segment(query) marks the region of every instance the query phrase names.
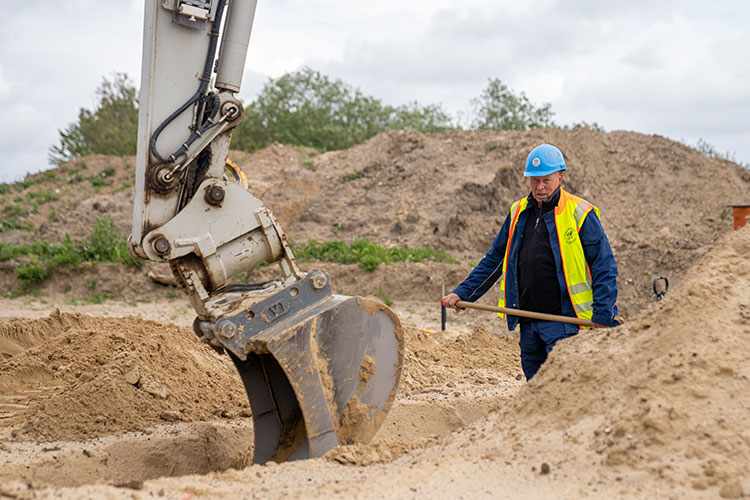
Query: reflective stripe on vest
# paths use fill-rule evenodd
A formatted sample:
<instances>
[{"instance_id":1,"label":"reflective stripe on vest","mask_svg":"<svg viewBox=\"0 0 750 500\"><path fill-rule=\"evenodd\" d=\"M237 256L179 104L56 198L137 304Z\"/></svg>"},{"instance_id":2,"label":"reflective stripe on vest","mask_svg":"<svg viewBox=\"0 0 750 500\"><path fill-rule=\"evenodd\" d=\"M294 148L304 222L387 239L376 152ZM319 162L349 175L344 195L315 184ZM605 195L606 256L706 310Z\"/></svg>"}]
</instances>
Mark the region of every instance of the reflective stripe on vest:
<instances>
[{"instance_id":1,"label":"reflective stripe on vest","mask_svg":"<svg viewBox=\"0 0 750 500\"><path fill-rule=\"evenodd\" d=\"M586 262L581 242L578 234L588 213L594 210L599 217L599 210L595 207L581 198L570 194L561 189L559 202L555 209L555 221L564 275L568 292L577 317L583 319L591 319L593 315L593 295L590 271ZM506 301L505 281L507 265L512 239L519 215L527 206L529 200L525 198L514 203L510 211L512 217L504 259L500 287L501 291L498 306L505 307ZM503 313L498 316L504 317Z\"/></svg>"},{"instance_id":2,"label":"reflective stripe on vest","mask_svg":"<svg viewBox=\"0 0 750 500\"><path fill-rule=\"evenodd\" d=\"M519 214L527 207L528 200L525 198L514 203L511 207L510 211L511 217L511 221L507 243L503 261L502 272L500 279L500 289L501 291L498 306L501 307L505 307L505 286L508 256L510 252L510 247L513 240L513 237ZM504 317L504 314L498 313L501 318Z\"/></svg>"}]
</instances>

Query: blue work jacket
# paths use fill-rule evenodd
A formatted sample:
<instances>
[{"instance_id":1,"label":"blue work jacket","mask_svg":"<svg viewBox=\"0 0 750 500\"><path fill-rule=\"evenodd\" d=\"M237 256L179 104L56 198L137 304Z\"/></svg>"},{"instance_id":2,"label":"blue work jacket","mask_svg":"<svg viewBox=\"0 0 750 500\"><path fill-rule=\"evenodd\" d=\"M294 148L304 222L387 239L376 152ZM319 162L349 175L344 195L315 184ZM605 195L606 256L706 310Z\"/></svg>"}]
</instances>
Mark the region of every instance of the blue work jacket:
<instances>
[{"instance_id":1,"label":"blue work jacket","mask_svg":"<svg viewBox=\"0 0 750 500\"><path fill-rule=\"evenodd\" d=\"M585 257L591 272L593 295L593 313L592 322L608 326L615 326L619 324L614 318L618 312L616 304L618 270L612 250L600 221L595 212L591 211L584 220L579 233ZM491 248L463 282L453 290L463 301L474 302L485 294L500 277L510 228L510 212L494 240ZM506 273L506 308L519 308L517 271L518 252L524 233L526 222L534 207L530 204L519 216L510 249ZM554 209L543 214L543 219L546 225L555 262L561 292L560 296L562 315L576 317L566 284L555 223ZM508 330L514 330L519 320L518 316L507 315ZM566 324L566 329L571 333L578 331L578 325Z\"/></svg>"}]
</instances>

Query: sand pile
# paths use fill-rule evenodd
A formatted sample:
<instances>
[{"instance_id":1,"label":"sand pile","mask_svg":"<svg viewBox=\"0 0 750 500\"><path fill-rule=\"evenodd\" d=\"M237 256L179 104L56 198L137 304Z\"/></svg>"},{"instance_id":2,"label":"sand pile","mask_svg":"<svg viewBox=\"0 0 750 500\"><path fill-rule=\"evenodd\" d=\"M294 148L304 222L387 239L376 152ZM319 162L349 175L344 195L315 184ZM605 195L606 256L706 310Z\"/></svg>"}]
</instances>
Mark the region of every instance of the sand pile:
<instances>
[{"instance_id":1,"label":"sand pile","mask_svg":"<svg viewBox=\"0 0 750 500\"><path fill-rule=\"evenodd\" d=\"M8 403L0 425L14 428L14 437L24 440L83 440L98 436L140 430L167 421L194 421L249 416L248 404L239 378L227 357L218 355L197 341L189 329L133 318L101 318L57 311L45 319L19 320L0 325L0 352L6 359L0 363L0 391ZM396 417L386 423L385 440L411 442L406 427L420 425L419 419L429 418L435 427L429 434L445 434L476 418L478 412L491 404L486 399L516 390L515 376L518 370L517 341L509 337L492 335L480 328L465 334L430 333L406 326L407 345ZM472 414L459 418L452 409L459 399L474 398ZM440 411L424 417L426 407L442 405L453 418Z\"/></svg>"},{"instance_id":2,"label":"sand pile","mask_svg":"<svg viewBox=\"0 0 750 500\"><path fill-rule=\"evenodd\" d=\"M454 444L469 454L500 460L525 460L538 465L545 461L552 470L569 471L582 463L604 477L645 474L649 481L662 481L668 488L685 487L701 490L716 487L724 498L738 498L750 471L750 434L746 428L750 402L750 280L750 227L723 237L712 251L693 266L680 285L657 305L642 312L633 322L611 331L589 332L559 343L536 377L501 411L477 428L459 433Z\"/></svg>"},{"instance_id":3,"label":"sand pile","mask_svg":"<svg viewBox=\"0 0 750 500\"><path fill-rule=\"evenodd\" d=\"M98 436L140 430L163 422L207 420L224 417L250 416L242 385L231 363L198 341L189 329L133 318L97 318L80 314L58 313L40 320L19 320L0 326L0 337L6 359L0 362L0 392L5 403L0 427L13 426L16 439L41 441L86 439Z\"/></svg>"},{"instance_id":4,"label":"sand pile","mask_svg":"<svg viewBox=\"0 0 750 500\"><path fill-rule=\"evenodd\" d=\"M40 485L73 486L101 481L125 482L134 478L140 481L156 477L206 472L244 466L251 457L251 419L231 418L249 414L240 382L228 360L195 341L190 330L131 317L110 319L58 312L39 320L18 320L0 325L4 359L0 364L0 434L8 440L0 446L1 479L23 478ZM518 379L517 339L491 334L479 327L471 331L430 332L405 326L406 347L401 389L392 409L374 441L368 445L344 446L333 451L327 459L339 463L366 465L390 462L411 450L421 448L472 423L512 397L522 382ZM76 472L74 476L59 470L59 463ZM54 452L54 463L49 463L50 451Z\"/></svg>"},{"instance_id":5,"label":"sand pile","mask_svg":"<svg viewBox=\"0 0 750 500\"><path fill-rule=\"evenodd\" d=\"M427 333L415 328L406 328L407 350L405 354L404 372L399 392L407 396L428 392L433 392L432 387L455 389L459 391L458 385L465 385L499 384L501 378L512 378L520 371L520 360L518 352L518 340L509 336L491 335L482 328L476 328L472 333L453 337Z\"/></svg>"}]
</instances>

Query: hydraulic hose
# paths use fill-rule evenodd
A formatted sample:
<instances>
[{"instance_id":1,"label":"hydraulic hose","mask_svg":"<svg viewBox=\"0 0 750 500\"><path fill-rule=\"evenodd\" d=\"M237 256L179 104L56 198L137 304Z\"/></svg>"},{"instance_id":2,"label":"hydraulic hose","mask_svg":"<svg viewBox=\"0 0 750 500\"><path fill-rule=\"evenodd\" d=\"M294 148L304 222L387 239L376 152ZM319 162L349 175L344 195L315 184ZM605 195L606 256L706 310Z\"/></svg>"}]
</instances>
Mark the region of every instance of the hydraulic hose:
<instances>
[{"instance_id":1,"label":"hydraulic hose","mask_svg":"<svg viewBox=\"0 0 750 500\"><path fill-rule=\"evenodd\" d=\"M209 101L206 95L215 57L224 9L227 0L218 0L216 13L212 25L208 51L198 89L196 93L159 125L152 135L150 141L150 148L152 153L160 162L167 163L173 162L185 153L191 144L213 125L218 109L219 98L215 95L211 97L213 108L209 117L205 119L202 125L194 131L186 141L174 152L165 159L157 150L156 143L162 131L175 119L196 102L199 102L205 106Z\"/></svg>"}]
</instances>

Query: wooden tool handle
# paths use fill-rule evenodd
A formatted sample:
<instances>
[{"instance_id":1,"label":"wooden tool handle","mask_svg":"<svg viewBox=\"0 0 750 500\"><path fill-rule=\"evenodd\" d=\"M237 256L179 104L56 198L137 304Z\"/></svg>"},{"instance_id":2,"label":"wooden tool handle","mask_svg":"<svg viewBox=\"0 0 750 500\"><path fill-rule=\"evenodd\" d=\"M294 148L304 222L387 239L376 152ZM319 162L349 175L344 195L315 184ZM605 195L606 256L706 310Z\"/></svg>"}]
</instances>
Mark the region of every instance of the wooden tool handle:
<instances>
[{"instance_id":1,"label":"wooden tool handle","mask_svg":"<svg viewBox=\"0 0 750 500\"><path fill-rule=\"evenodd\" d=\"M591 320L582 319L565 316L555 315L515 309L493 306L479 304L463 301L457 301L455 306L462 308L468 308L488 311L541 320L561 322L591 327L593 324Z\"/></svg>"}]
</instances>

